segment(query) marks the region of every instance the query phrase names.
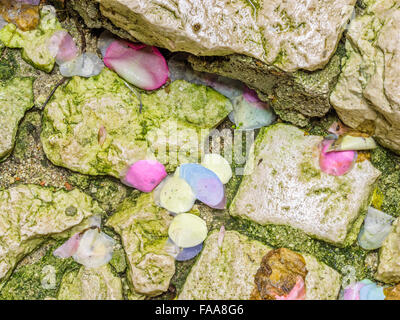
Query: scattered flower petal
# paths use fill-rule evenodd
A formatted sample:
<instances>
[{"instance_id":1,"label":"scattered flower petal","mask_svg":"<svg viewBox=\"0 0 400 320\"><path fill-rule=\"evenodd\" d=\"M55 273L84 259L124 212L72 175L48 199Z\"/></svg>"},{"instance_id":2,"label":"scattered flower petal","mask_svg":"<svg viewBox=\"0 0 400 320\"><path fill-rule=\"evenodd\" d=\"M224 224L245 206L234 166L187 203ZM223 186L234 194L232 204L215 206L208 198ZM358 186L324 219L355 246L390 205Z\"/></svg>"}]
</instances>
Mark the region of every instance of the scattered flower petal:
<instances>
[{"instance_id":1,"label":"scattered flower petal","mask_svg":"<svg viewBox=\"0 0 400 320\"><path fill-rule=\"evenodd\" d=\"M71 35L67 31L63 30L55 31L48 41L48 48L51 55L56 58L57 64L61 65L61 64L72 60L76 58L78 54L78 49Z\"/></svg>"},{"instance_id":2,"label":"scattered flower petal","mask_svg":"<svg viewBox=\"0 0 400 320\"><path fill-rule=\"evenodd\" d=\"M212 171L206 168L201 165L192 163L187 163L189 164L184 164L179 167L179 176L187 182L191 187L197 199L211 207L215 207L220 206L225 196L224 187L221 181L216 174Z\"/></svg>"},{"instance_id":3,"label":"scattered flower petal","mask_svg":"<svg viewBox=\"0 0 400 320\"><path fill-rule=\"evenodd\" d=\"M377 145L372 137L353 136L349 134L345 134L337 139L330 147L327 151L328 152L336 151L361 150L369 150L374 149L378 146Z\"/></svg>"},{"instance_id":4,"label":"scattered flower petal","mask_svg":"<svg viewBox=\"0 0 400 320\"><path fill-rule=\"evenodd\" d=\"M230 120L234 122L238 129L244 130L248 130L257 129L271 124L276 120L276 116L272 108L253 95L257 95L254 94L247 93L237 97L233 101L233 111L230 116Z\"/></svg>"},{"instance_id":5,"label":"scattered flower petal","mask_svg":"<svg viewBox=\"0 0 400 320\"><path fill-rule=\"evenodd\" d=\"M222 248L223 242L225 235L225 229L224 225L222 225L219 231L218 238L218 247Z\"/></svg>"},{"instance_id":6,"label":"scattered flower petal","mask_svg":"<svg viewBox=\"0 0 400 320\"><path fill-rule=\"evenodd\" d=\"M88 229L82 236L79 242L78 248L73 256L74 260L79 263L87 267L92 268L96 268L102 266L106 264L111 260L113 253L113 248L115 241L110 237L97 229Z\"/></svg>"},{"instance_id":7,"label":"scattered flower petal","mask_svg":"<svg viewBox=\"0 0 400 320\"><path fill-rule=\"evenodd\" d=\"M349 172L352 168L356 160L357 156L357 152L353 151L342 151L326 152L335 140L324 140L321 144L321 149L319 161L320 167L322 171L330 175L339 176L343 175Z\"/></svg>"},{"instance_id":8,"label":"scattered flower petal","mask_svg":"<svg viewBox=\"0 0 400 320\"><path fill-rule=\"evenodd\" d=\"M181 213L185 212L190 211L194 204L196 199L195 195L192 189L188 183L183 179L179 178L179 176L168 176L163 182L159 189L157 188L154 195L155 197L155 203L159 203L160 206L164 208L173 213Z\"/></svg>"},{"instance_id":9,"label":"scattered flower petal","mask_svg":"<svg viewBox=\"0 0 400 320\"><path fill-rule=\"evenodd\" d=\"M361 288L366 285L367 284L365 284L361 282L354 282L345 288L344 291L343 299L346 300L360 300L360 296L359 293Z\"/></svg>"},{"instance_id":10,"label":"scattered flower petal","mask_svg":"<svg viewBox=\"0 0 400 320\"><path fill-rule=\"evenodd\" d=\"M56 257L65 259L70 257L74 255L79 247L79 243L81 238L81 233L76 233L70 238L62 245L53 252L53 255Z\"/></svg>"},{"instance_id":11,"label":"scattered flower petal","mask_svg":"<svg viewBox=\"0 0 400 320\"><path fill-rule=\"evenodd\" d=\"M104 58L104 62L107 67L113 70L124 79L130 83L140 88L147 90L155 90L165 84L168 78L168 66L165 59L156 47L141 44L137 45L127 42L127 41L115 40L108 46Z\"/></svg>"},{"instance_id":12,"label":"scattered flower petal","mask_svg":"<svg viewBox=\"0 0 400 320\"><path fill-rule=\"evenodd\" d=\"M395 219L391 216L383 212L372 207L368 207L368 212L366 217L362 228L360 233L358 237L358 242L361 247L367 250L374 250L379 248L382 246L383 242L392 230L392 224Z\"/></svg>"},{"instance_id":13,"label":"scattered flower petal","mask_svg":"<svg viewBox=\"0 0 400 320\"><path fill-rule=\"evenodd\" d=\"M104 126L101 126L98 132L98 142L101 147L103 145L105 141L107 136L107 132Z\"/></svg>"},{"instance_id":14,"label":"scattered flower petal","mask_svg":"<svg viewBox=\"0 0 400 320\"><path fill-rule=\"evenodd\" d=\"M203 159L201 165L215 173L221 181L224 184L228 183L232 176L232 171L231 167L228 162L225 158L218 154L206 154Z\"/></svg>"},{"instance_id":15,"label":"scattered flower petal","mask_svg":"<svg viewBox=\"0 0 400 320\"><path fill-rule=\"evenodd\" d=\"M207 236L207 227L205 221L199 217L195 215L187 213L183 213L175 216L171 223L169 227L168 234L172 241L178 246L182 248L189 248L194 247L200 244L204 241Z\"/></svg>"},{"instance_id":16,"label":"scattered flower petal","mask_svg":"<svg viewBox=\"0 0 400 320\"><path fill-rule=\"evenodd\" d=\"M201 243L197 245L189 248L183 248L179 254L177 255L175 259L178 261L185 261L190 260L197 256L201 251L203 247L203 243Z\"/></svg>"},{"instance_id":17,"label":"scattered flower petal","mask_svg":"<svg viewBox=\"0 0 400 320\"><path fill-rule=\"evenodd\" d=\"M168 254L175 259L178 255L183 249L178 246L177 246L169 237L165 245L164 249L167 253Z\"/></svg>"},{"instance_id":18,"label":"scattered flower petal","mask_svg":"<svg viewBox=\"0 0 400 320\"><path fill-rule=\"evenodd\" d=\"M368 284L360 288L360 300L384 300L385 298L383 287L379 286L378 286L374 283L372 284Z\"/></svg>"},{"instance_id":19,"label":"scattered flower petal","mask_svg":"<svg viewBox=\"0 0 400 320\"><path fill-rule=\"evenodd\" d=\"M84 53L75 59L64 63L60 65L60 72L63 76L68 77L76 76L87 77L91 77L99 74L104 67L103 63L96 54L90 53Z\"/></svg>"},{"instance_id":20,"label":"scattered flower petal","mask_svg":"<svg viewBox=\"0 0 400 320\"><path fill-rule=\"evenodd\" d=\"M131 165L128 169L125 175L122 180L123 183L127 185L137 189L143 192L150 192L156 188L159 184L167 175L164 165L159 162L155 160L140 160Z\"/></svg>"}]
</instances>

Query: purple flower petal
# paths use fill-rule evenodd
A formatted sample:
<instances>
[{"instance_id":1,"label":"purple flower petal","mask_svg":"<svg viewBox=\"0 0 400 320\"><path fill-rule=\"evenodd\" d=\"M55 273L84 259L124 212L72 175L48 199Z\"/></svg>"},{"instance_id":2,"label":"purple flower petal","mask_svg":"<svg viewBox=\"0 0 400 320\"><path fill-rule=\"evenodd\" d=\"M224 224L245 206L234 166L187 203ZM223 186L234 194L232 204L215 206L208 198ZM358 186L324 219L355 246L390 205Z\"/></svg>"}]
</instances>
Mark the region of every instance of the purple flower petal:
<instances>
[{"instance_id":1,"label":"purple flower petal","mask_svg":"<svg viewBox=\"0 0 400 320\"><path fill-rule=\"evenodd\" d=\"M108 47L104 58L104 62L106 66L113 70L124 79L137 87L147 90L153 90L157 89L167 82L169 70L165 59L156 47L139 44L138 45L120 40L114 40Z\"/></svg>"},{"instance_id":2,"label":"purple flower petal","mask_svg":"<svg viewBox=\"0 0 400 320\"><path fill-rule=\"evenodd\" d=\"M211 207L221 207L225 196L224 187L222 183L216 174L212 171L198 164L188 163L189 164L184 164L179 167L179 173L180 177L184 179L190 185L193 190L197 199Z\"/></svg>"},{"instance_id":3,"label":"purple flower petal","mask_svg":"<svg viewBox=\"0 0 400 320\"><path fill-rule=\"evenodd\" d=\"M56 59L57 64L61 64L72 60L76 58L78 54L78 49L71 35L67 32L63 30L59 30L54 33L49 40L48 47L50 52Z\"/></svg>"}]
</instances>

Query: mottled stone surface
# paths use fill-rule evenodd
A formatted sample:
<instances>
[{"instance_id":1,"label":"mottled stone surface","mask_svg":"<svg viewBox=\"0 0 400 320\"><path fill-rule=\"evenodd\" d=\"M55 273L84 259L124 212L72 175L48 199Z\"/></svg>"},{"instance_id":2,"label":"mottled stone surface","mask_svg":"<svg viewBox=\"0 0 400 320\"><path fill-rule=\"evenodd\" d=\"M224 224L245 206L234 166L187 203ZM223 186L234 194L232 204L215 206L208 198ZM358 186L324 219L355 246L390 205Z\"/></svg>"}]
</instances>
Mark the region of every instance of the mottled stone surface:
<instances>
[{"instance_id":1,"label":"mottled stone surface","mask_svg":"<svg viewBox=\"0 0 400 320\"><path fill-rule=\"evenodd\" d=\"M80 228L86 226L86 218L95 214L102 214L100 207L88 196L77 189L67 192L62 190L58 191L34 185L19 185L0 192L0 225L0 281L8 276L18 261L37 247L49 236L67 236L72 233L71 229L75 227ZM76 214L72 216L66 214L66 209L70 207L76 207Z\"/></svg>"},{"instance_id":2,"label":"mottled stone surface","mask_svg":"<svg viewBox=\"0 0 400 320\"><path fill-rule=\"evenodd\" d=\"M396 283L400 282L400 219L398 218L393 224L393 228L391 233L389 235L385 240L380 250L379 255L379 262L378 269L376 274L376 278L382 282L391 283Z\"/></svg>"},{"instance_id":3,"label":"mottled stone surface","mask_svg":"<svg viewBox=\"0 0 400 320\"><path fill-rule=\"evenodd\" d=\"M78 270L75 270L68 273L64 274L60 287L58 295L58 300L121 300L123 299L121 279L113 274L109 265L106 265L98 268L88 268L82 267Z\"/></svg>"},{"instance_id":4,"label":"mottled stone surface","mask_svg":"<svg viewBox=\"0 0 400 320\"><path fill-rule=\"evenodd\" d=\"M340 58L343 51L342 47L335 55L336 45L345 23L350 16L355 1L306 1L270 1L238 0L218 6L221 1L211 0L203 3L184 1L161 1L151 2L108 0L103 1L89 0L80 1L72 0L72 6L84 19L88 26L97 28L104 27L123 38L142 41L164 47L174 51L180 50L205 56L190 56L189 60L196 70L215 73L243 81L249 86L258 90L261 98L271 104L282 119L300 126L306 126L309 122L309 117L322 117L330 110L329 96L340 71ZM230 45L226 46L225 42L237 46L244 42L244 50L231 50ZM175 22L186 14L188 18L183 19L180 30L175 30ZM250 22L255 25L249 30L244 29L242 23ZM323 28L308 29L312 23L315 28L322 20ZM312 41L325 35L328 42ZM201 27L198 33L193 31L193 27L197 28L197 22ZM250 54L252 50L259 51L261 56ZM190 42L180 36L187 33L189 37ZM224 14L230 16L221 23L221 18ZM237 36L237 32L246 32L245 36ZM213 8L202 15L204 8ZM309 21L314 20L308 25L299 20ZM153 21L157 15L161 16L160 20ZM232 7L242 8L234 12ZM227 27L232 22L236 27ZM314 72L302 71L302 68L310 70ZM200 20L209 21L203 25ZM221 37L220 42L212 43ZM248 42L252 37L257 40ZM296 9L296 18L292 11ZM218 12L218 18L212 17ZM154 23L156 27L147 27ZM161 28L165 22L168 26ZM336 20L337 26L332 27ZM145 13L147 18L142 19ZM175 35L168 36L169 32ZM255 49L261 46L262 50Z\"/></svg>"},{"instance_id":5,"label":"mottled stone surface","mask_svg":"<svg viewBox=\"0 0 400 320\"><path fill-rule=\"evenodd\" d=\"M127 166L139 160L155 156L171 170L179 163L187 161L198 161L202 151L202 143L209 131L224 119L233 108L229 100L212 89L178 80L170 84L167 88L140 94L143 105L142 112L139 111L139 101L137 97L114 72L104 69L100 75L87 79L75 77L65 86L57 90L52 101L47 105L43 115L43 127L41 138L46 155L53 163L85 174L98 175L108 174L119 178ZM103 144L99 144L99 129L105 127L106 138Z\"/></svg>"},{"instance_id":6,"label":"mottled stone surface","mask_svg":"<svg viewBox=\"0 0 400 320\"><path fill-rule=\"evenodd\" d=\"M399 79L400 65L400 43L399 39L400 29L400 4L393 0L365 1L365 8L351 23L347 34L346 47L347 52L346 57L342 62L342 72L335 90L331 96L331 103L344 123L354 128L367 131L374 135L382 145L400 153L400 83Z\"/></svg>"},{"instance_id":7,"label":"mottled stone surface","mask_svg":"<svg viewBox=\"0 0 400 320\"><path fill-rule=\"evenodd\" d=\"M262 258L271 248L257 241L248 239L247 237L235 231L226 231L222 247L218 247L218 232L214 231L209 236L206 241L201 255L196 262L188 276L181 293L180 292L179 299L191 300L223 299L224 300L241 299L245 300L249 299L254 286L254 276L260 266ZM325 265L319 262L313 257L309 255L303 255L308 273L306 277L306 299L311 300L315 300L336 299L340 288L340 275L336 271Z\"/></svg>"},{"instance_id":8,"label":"mottled stone surface","mask_svg":"<svg viewBox=\"0 0 400 320\"><path fill-rule=\"evenodd\" d=\"M134 291L138 293L150 296L155 296L167 290L171 279L175 272L175 260L165 252L164 248L168 237L168 227L173 218L166 210L156 206L153 201L153 193L149 194L142 194L136 201L129 198L125 200L115 214L108 220L107 225L111 227L120 234L122 242L128 262L128 281Z\"/></svg>"},{"instance_id":9,"label":"mottled stone surface","mask_svg":"<svg viewBox=\"0 0 400 320\"><path fill-rule=\"evenodd\" d=\"M101 13L119 27L125 30L139 41L163 47L173 51L184 51L199 55L225 55L235 53L247 55L290 72L298 69L315 70L322 67L326 64L336 48L338 40L353 10L356 0L302 1L291 0L287 1L276 0L272 1L246 1L238 0L227 2L222 0L188 1L182 0L178 1L160 0L151 2L135 0L96 0L100 5Z\"/></svg>"},{"instance_id":10,"label":"mottled stone surface","mask_svg":"<svg viewBox=\"0 0 400 320\"><path fill-rule=\"evenodd\" d=\"M318 145L323 138L319 136L305 135L303 131L293 126L282 124L276 124L261 131L254 144L254 154L250 156L245 169L246 173L230 209L232 215L252 220L261 224L276 224L288 225L302 230L310 235L337 245L344 245L352 243L357 235L375 182L381 173L367 160L356 164L350 172L343 176L331 176L322 172L319 167L319 156Z\"/></svg>"},{"instance_id":11,"label":"mottled stone surface","mask_svg":"<svg viewBox=\"0 0 400 320\"><path fill-rule=\"evenodd\" d=\"M22 31L13 24L10 23L0 30L0 42L2 42L9 48L22 48L22 55L23 59L33 65L37 68L44 71L49 72L53 69L55 62L55 58L50 53L48 49L48 42L53 33L58 30L62 30L62 26L54 15L48 10L42 10L40 23L36 29L29 31Z\"/></svg>"},{"instance_id":12,"label":"mottled stone surface","mask_svg":"<svg viewBox=\"0 0 400 320\"><path fill-rule=\"evenodd\" d=\"M21 121L26 111L33 106L33 78L13 78L12 80L4 82L0 82L0 161L10 154L14 146L19 122Z\"/></svg>"}]
</instances>

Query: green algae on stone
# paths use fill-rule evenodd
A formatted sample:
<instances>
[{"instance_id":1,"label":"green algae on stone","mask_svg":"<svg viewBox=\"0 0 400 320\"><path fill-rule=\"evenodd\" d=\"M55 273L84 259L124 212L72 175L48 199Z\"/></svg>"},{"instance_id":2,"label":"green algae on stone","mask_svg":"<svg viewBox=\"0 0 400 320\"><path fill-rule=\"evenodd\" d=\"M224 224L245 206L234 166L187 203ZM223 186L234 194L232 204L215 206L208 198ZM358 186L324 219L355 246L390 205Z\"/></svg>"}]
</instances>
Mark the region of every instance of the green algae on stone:
<instances>
[{"instance_id":1,"label":"green algae on stone","mask_svg":"<svg viewBox=\"0 0 400 320\"><path fill-rule=\"evenodd\" d=\"M128 263L128 281L131 289L137 293L149 296L155 296L167 290L171 279L175 271L175 262L174 258L168 255L164 249L168 236L168 228L172 218L166 210L159 207L154 204L152 192L147 194L142 194L136 199L126 198L115 214L107 221L106 226L112 227L121 237L122 242L126 255Z\"/></svg>"},{"instance_id":2,"label":"green algae on stone","mask_svg":"<svg viewBox=\"0 0 400 320\"><path fill-rule=\"evenodd\" d=\"M400 205L399 207L400 199L400 157L380 146L371 152L371 163L383 173L378 181L376 192L379 198L378 202L374 204L376 208L386 213L396 217L400 217Z\"/></svg>"},{"instance_id":3,"label":"green algae on stone","mask_svg":"<svg viewBox=\"0 0 400 320\"><path fill-rule=\"evenodd\" d=\"M155 157L172 171L181 162L188 159L197 160L202 152L202 140L208 135L209 131L225 118L232 109L232 105L227 98L209 88L178 80L170 84L168 88L141 94L143 104L142 113L139 112L139 100L116 74L105 68L99 75L88 79L75 77L64 87L58 89L43 113L43 127L41 138L46 155L53 163L81 173L93 175L109 175L120 178L127 166L142 159ZM106 140L101 146L98 141L98 134L101 127L106 129Z\"/></svg>"},{"instance_id":4,"label":"green algae on stone","mask_svg":"<svg viewBox=\"0 0 400 320\"><path fill-rule=\"evenodd\" d=\"M216 230L210 233L204 244L203 251L192 268L180 294L178 299L199 299L203 300L212 299L233 299L238 300L243 299L248 300L254 287L254 276L260 266L262 257L269 252L271 248L257 241L250 239L236 231L227 231L223 240L222 247L218 247L218 233ZM304 256L308 272L305 283L306 285L306 299L313 300L337 299L340 287L340 275L336 271L322 263L317 261L313 256L306 254Z\"/></svg>"},{"instance_id":5,"label":"green algae on stone","mask_svg":"<svg viewBox=\"0 0 400 320\"><path fill-rule=\"evenodd\" d=\"M113 274L109 265L108 264L98 268L86 268L83 266L78 270L74 270L64 274L57 297L58 300L122 300L123 298L122 284L121 279Z\"/></svg>"},{"instance_id":6,"label":"green algae on stone","mask_svg":"<svg viewBox=\"0 0 400 320\"><path fill-rule=\"evenodd\" d=\"M51 188L47 188L34 185L20 185L0 191L0 211L4 213L0 217L0 245L2 249L0 256L0 283L9 276L17 262L22 259L25 255L31 252L50 237L67 237L73 233L78 231L87 226L87 218L96 214L103 214L102 208L88 196L77 189L67 192L63 190L55 191ZM72 206L77 207L77 213L73 216L66 214L66 209Z\"/></svg>"},{"instance_id":7,"label":"green algae on stone","mask_svg":"<svg viewBox=\"0 0 400 320\"><path fill-rule=\"evenodd\" d=\"M369 161L358 162L353 169L345 175L336 177L320 172L318 161L318 145L323 137L306 135L303 131L293 126L281 124L262 129L255 142L253 150L246 165L245 174L235 198L229 209L230 213L234 216L252 220L263 225L271 224L282 225L288 225L301 230L314 237L341 246L352 244L356 238L372 194L374 184L381 173L372 166Z\"/></svg>"},{"instance_id":8,"label":"green algae on stone","mask_svg":"<svg viewBox=\"0 0 400 320\"><path fill-rule=\"evenodd\" d=\"M16 77L6 82L0 82L0 161L9 155L14 147L18 126L26 111L33 106L33 89L32 91L33 82L33 78L20 78Z\"/></svg>"},{"instance_id":9,"label":"green algae on stone","mask_svg":"<svg viewBox=\"0 0 400 320\"><path fill-rule=\"evenodd\" d=\"M238 55L234 55L223 57L204 57L190 56L188 59L194 69L198 71L215 73L224 76L240 80L250 87L256 89L261 99L270 103L274 110L282 120L289 122L302 127L309 125L310 121L309 117L323 117L331 108L329 100L330 93L335 85L340 72L340 63L343 52L342 45L339 43L339 49L323 69L312 72L308 72L300 70L293 73L285 73L272 66L267 65L249 57Z\"/></svg>"},{"instance_id":10,"label":"green algae on stone","mask_svg":"<svg viewBox=\"0 0 400 320\"><path fill-rule=\"evenodd\" d=\"M53 251L63 244L64 240L49 243L50 247L46 244L44 246L46 250L43 256L36 261L23 265L17 267L10 277L5 283L3 287L0 291L0 300L42 300L48 298L56 298L59 287L64 273L79 268L79 266L72 258L66 259L59 259L53 255ZM34 251L31 255L35 255Z\"/></svg>"},{"instance_id":11,"label":"green algae on stone","mask_svg":"<svg viewBox=\"0 0 400 320\"><path fill-rule=\"evenodd\" d=\"M22 57L23 59L37 68L46 72L51 72L55 63L55 57L52 56L48 49L48 41L55 31L63 29L56 17L53 17L50 11L42 9L40 14L41 18L38 26L36 29L29 31L23 31L17 28L14 24L10 23L8 24L0 30L0 40L6 47L13 48L22 48Z\"/></svg>"}]
</instances>

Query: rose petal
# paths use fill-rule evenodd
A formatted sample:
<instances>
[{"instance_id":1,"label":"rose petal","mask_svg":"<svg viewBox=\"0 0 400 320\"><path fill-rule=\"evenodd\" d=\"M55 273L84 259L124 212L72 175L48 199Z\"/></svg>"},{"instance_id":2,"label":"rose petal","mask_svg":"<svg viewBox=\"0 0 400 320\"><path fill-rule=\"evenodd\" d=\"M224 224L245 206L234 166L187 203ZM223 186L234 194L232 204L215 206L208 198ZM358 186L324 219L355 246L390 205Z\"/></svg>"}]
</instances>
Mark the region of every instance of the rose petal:
<instances>
[{"instance_id":1,"label":"rose petal","mask_svg":"<svg viewBox=\"0 0 400 320\"><path fill-rule=\"evenodd\" d=\"M63 30L55 31L48 41L48 48L52 56L56 58L56 62L60 65L65 62L70 61L76 58L78 54L78 49L73 39L69 33Z\"/></svg>"},{"instance_id":2,"label":"rose petal","mask_svg":"<svg viewBox=\"0 0 400 320\"><path fill-rule=\"evenodd\" d=\"M168 66L165 59L156 47L148 46L142 44L136 45L125 41L115 40L108 47L104 58L104 62L106 66L113 70L124 79L137 87L147 90L152 90L157 89L167 82L168 76Z\"/></svg>"},{"instance_id":3,"label":"rose petal","mask_svg":"<svg viewBox=\"0 0 400 320\"><path fill-rule=\"evenodd\" d=\"M244 94L239 96L233 100L233 113L230 117L231 121L233 120L237 127L237 129L246 130L251 130L260 128L271 124L276 120L276 116L272 108L270 108L268 104L261 101L257 98L247 93L247 99Z\"/></svg>"},{"instance_id":4,"label":"rose petal","mask_svg":"<svg viewBox=\"0 0 400 320\"><path fill-rule=\"evenodd\" d=\"M322 171L330 175L339 176L343 175L349 172L352 168L354 164L357 157L357 152L351 151L327 152L328 149L335 140L324 140L321 144L321 149L319 161L320 167Z\"/></svg>"},{"instance_id":5,"label":"rose petal","mask_svg":"<svg viewBox=\"0 0 400 320\"><path fill-rule=\"evenodd\" d=\"M111 260L113 253L113 248L115 241L110 237L102 232L99 232L97 228L87 230L82 236L80 240L78 248L74 254L73 257L75 261L89 268L96 268L102 266L106 264Z\"/></svg>"},{"instance_id":6,"label":"rose petal","mask_svg":"<svg viewBox=\"0 0 400 320\"><path fill-rule=\"evenodd\" d=\"M195 202L196 198L194 193L192 189L188 183L183 179L179 178L179 176L169 176L160 184L160 188L157 188L154 193L155 203L173 213L181 213L186 212L191 210Z\"/></svg>"},{"instance_id":7,"label":"rose petal","mask_svg":"<svg viewBox=\"0 0 400 320\"><path fill-rule=\"evenodd\" d=\"M81 233L76 233L62 245L53 252L53 255L59 258L68 258L75 254L78 248L81 237Z\"/></svg>"},{"instance_id":8,"label":"rose petal","mask_svg":"<svg viewBox=\"0 0 400 320\"><path fill-rule=\"evenodd\" d=\"M207 227L205 221L199 217L195 215L186 213L176 215L170 224L168 232L169 236L174 243L178 246L182 248L190 248L196 246L200 244L204 241L207 236Z\"/></svg>"},{"instance_id":9,"label":"rose petal","mask_svg":"<svg viewBox=\"0 0 400 320\"><path fill-rule=\"evenodd\" d=\"M221 181L216 174L212 171L198 164L188 163L189 164L184 164L179 167L179 176L187 182L191 187L197 199L209 206L213 207L220 206L225 196L224 187Z\"/></svg>"},{"instance_id":10,"label":"rose petal","mask_svg":"<svg viewBox=\"0 0 400 320\"><path fill-rule=\"evenodd\" d=\"M143 192L151 192L167 175L164 165L159 162L155 160L140 160L131 165L122 180L123 183L127 185L137 189Z\"/></svg>"},{"instance_id":11,"label":"rose petal","mask_svg":"<svg viewBox=\"0 0 400 320\"><path fill-rule=\"evenodd\" d=\"M201 165L215 173L221 181L224 184L228 183L232 176L232 171L231 167L228 162L225 158L218 154L206 154L203 159Z\"/></svg>"},{"instance_id":12,"label":"rose petal","mask_svg":"<svg viewBox=\"0 0 400 320\"><path fill-rule=\"evenodd\" d=\"M373 250L377 249L382 246L383 242L392 230L392 224L395 219L391 216L386 214L383 212L371 207L368 207L368 212L366 217L362 228L360 233L358 237L358 242L361 247L367 250Z\"/></svg>"}]
</instances>

